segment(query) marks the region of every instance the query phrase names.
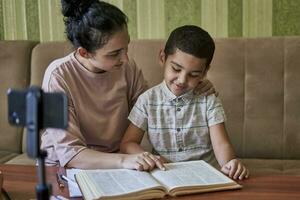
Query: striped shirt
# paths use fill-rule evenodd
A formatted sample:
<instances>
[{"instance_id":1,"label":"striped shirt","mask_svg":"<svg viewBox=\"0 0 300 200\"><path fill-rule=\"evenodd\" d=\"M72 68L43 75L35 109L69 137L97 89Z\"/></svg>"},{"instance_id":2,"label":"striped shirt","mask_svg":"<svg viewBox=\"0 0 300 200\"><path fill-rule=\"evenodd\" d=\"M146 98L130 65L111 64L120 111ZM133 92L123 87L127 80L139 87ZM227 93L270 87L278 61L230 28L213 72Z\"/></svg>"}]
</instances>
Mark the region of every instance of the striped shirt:
<instances>
[{"instance_id":1,"label":"striped shirt","mask_svg":"<svg viewBox=\"0 0 300 200\"><path fill-rule=\"evenodd\" d=\"M139 97L129 116L129 120L136 126L145 131L148 132L148 138L153 147L153 153L160 155L172 162L175 162L191 160L204 160L217 167L216 160L213 151L209 133L209 127L221 123L225 121L226 117L220 99L215 96L214 94L207 96L194 95L192 90L178 97L173 94L168 88L165 82L161 82L163 83L151 88L141 95Z\"/></svg>"}]
</instances>

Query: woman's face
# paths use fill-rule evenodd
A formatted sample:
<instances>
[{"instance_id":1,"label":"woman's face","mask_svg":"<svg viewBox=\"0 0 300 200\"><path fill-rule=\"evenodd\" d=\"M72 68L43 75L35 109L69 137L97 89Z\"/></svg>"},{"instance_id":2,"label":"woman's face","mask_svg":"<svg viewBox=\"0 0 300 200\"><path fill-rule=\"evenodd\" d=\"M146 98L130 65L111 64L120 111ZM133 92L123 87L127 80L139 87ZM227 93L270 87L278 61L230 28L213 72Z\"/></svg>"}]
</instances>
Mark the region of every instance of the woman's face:
<instances>
[{"instance_id":1,"label":"woman's face","mask_svg":"<svg viewBox=\"0 0 300 200\"><path fill-rule=\"evenodd\" d=\"M124 63L128 62L128 54L127 56L128 49L128 45L130 41L130 38L128 33L127 28L125 28L115 33L111 37L108 41L102 48L98 49L93 53L89 53L89 58L88 58L90 70L94 72L109 71L121 67Z\"/></svg>"}]
</instances>

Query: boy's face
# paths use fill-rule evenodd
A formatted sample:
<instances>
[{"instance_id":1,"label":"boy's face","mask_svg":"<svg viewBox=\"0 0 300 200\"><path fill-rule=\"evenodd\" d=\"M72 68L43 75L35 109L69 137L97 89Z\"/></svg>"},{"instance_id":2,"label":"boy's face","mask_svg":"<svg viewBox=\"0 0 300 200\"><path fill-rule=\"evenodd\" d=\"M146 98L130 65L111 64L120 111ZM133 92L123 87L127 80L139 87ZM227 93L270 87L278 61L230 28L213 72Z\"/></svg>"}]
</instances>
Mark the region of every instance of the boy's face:
<instances>
[{"instance_id":1,"label":"boy's face","mask_svg":"<svg viewBox=\"0 0 300 200\"><path fill-rule=\"evenodd\" d=\"M162 51L160 57L161 64L165 67L164 75L164 79L167 85L170 90L174 95L179 96L189 91L194 89L198 84L205 76L207 71L206 68L206 59L202 59L189 54L177 49L174 54L170 55L165 60L165 55Z\"/></svg>"}]
</instances>

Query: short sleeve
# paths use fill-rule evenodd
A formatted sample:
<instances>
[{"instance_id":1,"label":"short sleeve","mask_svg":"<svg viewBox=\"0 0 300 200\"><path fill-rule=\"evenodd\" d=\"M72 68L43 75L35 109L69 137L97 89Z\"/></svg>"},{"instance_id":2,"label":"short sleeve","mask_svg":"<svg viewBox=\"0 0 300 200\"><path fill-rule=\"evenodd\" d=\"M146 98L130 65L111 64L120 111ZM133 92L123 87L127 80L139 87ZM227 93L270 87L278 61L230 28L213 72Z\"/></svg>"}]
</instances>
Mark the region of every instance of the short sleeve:
<instances>
[{"instance_id":1,"label":"short sleeve","mask_svg":"<svg viewBox=\"0 0 300 200\"><path fill-rule=\"evenodd\" d=\"M147 131L148 127L148 117L147 106L147 102L144 94L142 94L138 99L132 109L130 113L128 118L131 122L132 123L139 128L145 131Z\"/></svg>"},{"instance_id":2,"label":"short sleeve","mask_svg":"<svg viewBox=\"0 0 300 200\"><path fill-rule=\"evenodd\" d=\"M226 121L226 118L224 110L220 99L213 94L208 96L207 97L207 117L208 125L209 127L217 124L222 123Z\"/></svg>"}]
</instances>

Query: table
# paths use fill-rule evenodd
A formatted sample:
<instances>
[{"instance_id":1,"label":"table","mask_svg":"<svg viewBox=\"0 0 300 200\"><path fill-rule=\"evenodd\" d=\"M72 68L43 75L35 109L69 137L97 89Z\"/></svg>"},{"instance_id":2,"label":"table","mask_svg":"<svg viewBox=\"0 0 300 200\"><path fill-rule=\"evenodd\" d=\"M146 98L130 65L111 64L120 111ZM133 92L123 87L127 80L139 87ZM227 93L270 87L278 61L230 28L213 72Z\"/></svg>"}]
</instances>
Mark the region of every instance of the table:
<instances>
[{"instance_id":1,"label":"table","mask_svg":"<svg viewBox=\"0 0 300 200\"><path fill-rule=\"evenodd\" d=\"M4 165L0 165L0 170L3 175L3 186L9 195L12 200L35 199L35 188L38 181L37 174L37 166L19 165ZM56 172L58 171L58 167L46 167L46 175L47 183L52 183L52 193L56 195L61 195L65 197L69 196L68 188L62 189L59 188L56 179Z\"/></svg>"},{"instance_id":2,"label":"table","mask_svg":"<svg viewBox=\"0 0 300 200\"><path fill-rule=\"evenodd\" d=\"M231 199L254 200L265 200L269 199L276 200L281 200L300 199L300 176L288 175L253 175L247 180L239 181L240 184L243 185L243 189L230 191L224 191L207 193L184 196L174 198L168 197L164 199L193 200L199 199L204 200L214 200L218 199L227 200ZM2 171L4 182L3 186L12 199L35 199L35 188L37 181L37 170L35 166L11 165L0 165L0 171ZM59 169L56 167L46 167L47 175L47 182L52 184L52 193L55 195L60 195L69 198L68 187L61 189L59 188L56 179L56 173Z\"/></svg>"}]
</instances>

